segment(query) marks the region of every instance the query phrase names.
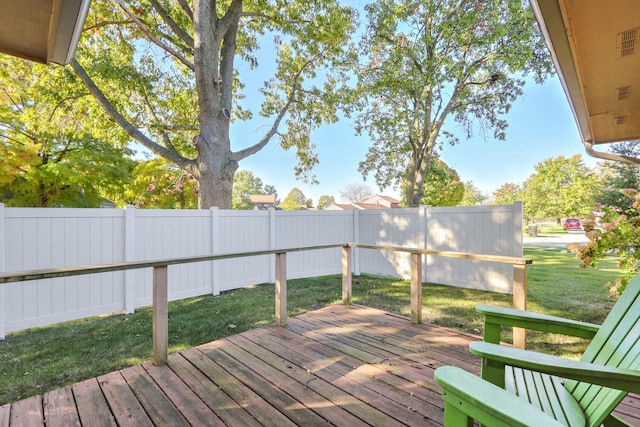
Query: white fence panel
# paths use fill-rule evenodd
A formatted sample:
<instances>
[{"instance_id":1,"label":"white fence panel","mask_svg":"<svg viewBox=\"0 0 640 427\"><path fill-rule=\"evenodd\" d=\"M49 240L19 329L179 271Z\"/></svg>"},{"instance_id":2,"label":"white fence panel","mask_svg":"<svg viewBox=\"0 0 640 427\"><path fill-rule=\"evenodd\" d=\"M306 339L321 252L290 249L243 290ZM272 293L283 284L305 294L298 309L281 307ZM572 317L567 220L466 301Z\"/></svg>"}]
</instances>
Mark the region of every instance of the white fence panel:
<instances>
[{"instance_id":1,"label":"white fence panel","mask_svg":"<svg viewBox=\"0 0 640 427\"><path fill-rule=\"evenodd\" d=\"M247 252L270 249L270 211L226 211L220 211L218 234L220 253ZM246 257L220 261L216 261L215 265L219 275L220 291L226 291L260 283L273 282L270 278L270 274L273 264L269 255Z\"/></svg>"},{"instance_id":2,"label":"white fence panel","mask_svg":"<svg viewBox=\"0 0 640 427\"><path fill-rule=\"evenodd\" d=\"M17 271L130 261L139 261L353 242L366 244L410 247L522 257L522 204L511 206L460 208L429 208L364 211L272 211L174 210L58 209L6 208L0 203L0 271ZM152 269L137 270L7 284L0 286L0 339L6 332L118 311L130 312L152 302ZM169 267L169 300L224 291L275 280L274 255L261 256L178 265ZM512 266L500 264L427 257L425 277L427 281L460 286L511 292ZM288 278L310 277L341 273L340 248L290 253L287 258ZM355 274L362 272L408 278L410 274L409 254L373 250L357 249L353 252Z\"/></svg>"},{"instance_id":3,"label":"white fence panel","mask_svg":"<svg viewBox=\"0 0 640 427\"><path fill-rule=\"evenodd\" d=\"M186 257L211 254L211 213L206 210L135 210L135 256L133 260L140 261ZM169 301L211 293L212 273L211 262L202 262L171 266L168 271ZM135 307L150 305L152 301L152 269L134 270L135 296Z\"/></svg>"},{"instance_id":4,"label":"white fence panel","mask_svg":"<svg viewBox=\"0 0 640 427\"><path fill-rule=\"evenodd\" d=\"M391 209L362 211L358 212L360 243L364 244L416 248L424 248L424 233L423 229L424 223L421 219L421 207L412 209ZM362 272L405 278L409 278L411 273L410 260L410 254L406 253L365 249L360 249L360 267Z\"/></svg>"},{"instance_id":5,"label":"white fence panel","mask_svg":"<svg viewBox=\"0 0 640 427\"><path fill-rule=\"evenodd\" d=\"M348 211L277 211L275 226L276 231L275 242L275 249L336 244L342 244L353 241L353 214ZM287 276L291 278L314 277L332 274L339 274L341 270L341 248L336 248L291 253L287 255Z\"/></svg>"},{"instance_id":6,"label":"white fence panel","mask_svg":"<svg viewBox=\"0 0 640 427\"><path fill-rule=\"evenodd\" d=\"M4 209L4 237L2 243L4 247L4 271L17 271L83 265L98 263L123 262L123 236L124 216L122 211L97 209ZM5 332L123 310L124 302L123 271L96 275L90 275L16 283L4 285L5 302L3 306Z\"/></svg>"},{"instance_id":7,"label":"white fence panel","mask_svg":"<svg viewBox=\"0 0 640 427\"><path fill-rule=\"evenodd\" d=\"M477 254L522 257L522 204L518 201L515 205L438 208L427 208L425 218L428 225L426 239L426 249L440 251L468 252ZM507 264L460 259L427 256L425 264L425 277L427 281L468 288L488 290L505 293L512 293L513 265Z\"/></svg>"}]
</instances>

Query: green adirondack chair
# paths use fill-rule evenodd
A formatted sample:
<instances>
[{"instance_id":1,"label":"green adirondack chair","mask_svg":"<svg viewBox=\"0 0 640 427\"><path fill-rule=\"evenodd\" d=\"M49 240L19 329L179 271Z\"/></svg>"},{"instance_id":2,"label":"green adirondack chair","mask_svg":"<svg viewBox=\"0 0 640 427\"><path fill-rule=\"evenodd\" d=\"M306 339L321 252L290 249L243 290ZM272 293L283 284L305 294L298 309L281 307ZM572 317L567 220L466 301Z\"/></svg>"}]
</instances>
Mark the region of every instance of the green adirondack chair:
<instances>
[{"instance_id":1,"label":"green adirondack chair","mask_svg":"<svg viewBox=\"0 0 640 427\"><path fill-rule=\"evenodd\" d=\"M478 305L477 310L485 315L484 341L471 343L470 348L472 353L482 358L482 379L460 369L452 367L443 367L436 370L436 381L442 386L445 405L445 426L471 426L473 418L488 426L542 426L553 425L576 426L631 426L611 413L628 392L640 393L640 276L636 276L630 283L601 326L517 310ZM500 345L500 326L513 326L592 339L580 361L576 361Z\"/></svg>"}]
</instances>

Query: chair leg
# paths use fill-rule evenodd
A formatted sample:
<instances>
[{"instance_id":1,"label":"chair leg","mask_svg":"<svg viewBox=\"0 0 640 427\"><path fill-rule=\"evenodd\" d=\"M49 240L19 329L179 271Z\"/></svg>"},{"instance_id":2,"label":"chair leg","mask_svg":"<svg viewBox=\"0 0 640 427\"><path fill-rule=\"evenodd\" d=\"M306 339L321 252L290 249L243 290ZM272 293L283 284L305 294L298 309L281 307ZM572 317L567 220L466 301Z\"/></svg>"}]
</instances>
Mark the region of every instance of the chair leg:
<instances>
[{"instance_id":1,"label":"chair leg","mask_svg":"<svg viewBox=\"0 0 640 427\"><path fill-rule=\"evenodd\" d=\"M450 403L445 401L444 410L444 427L473 427L473 419L459 409L454 403Z\"/></svg>"}]
</instances>

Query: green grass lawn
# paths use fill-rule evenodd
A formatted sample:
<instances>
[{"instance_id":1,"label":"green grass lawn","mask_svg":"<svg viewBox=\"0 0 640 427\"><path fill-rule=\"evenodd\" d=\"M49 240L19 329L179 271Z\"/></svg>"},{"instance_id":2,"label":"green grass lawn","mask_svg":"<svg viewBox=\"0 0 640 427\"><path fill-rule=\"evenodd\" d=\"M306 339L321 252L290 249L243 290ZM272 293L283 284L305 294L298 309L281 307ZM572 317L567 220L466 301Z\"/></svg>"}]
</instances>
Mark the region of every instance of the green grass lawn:
<instances>
[{"instance_id":1,"label":"green grass lawn","mask_svg":"<svg viewBox=\"0 0 640 427\"><path fill-rule=\"evenodd\" d=\"M92 318L10 334L0 344L0 405L145 361L151 358L151 309L142 309L131 315L115 315ZM616 276L614 259L600 262L600 270L580 269L574 255L563 249L528 247L524 254L535 261L528 269L528 303L531 310L597 323L602 321L613 304L603 284ZM170 353L250 329L272 324L274 320L274 284L264 284L227 293L218 297L199 297L170 303L169 320L169 339ZM423 321L442 325L477 334L482 332L482 321L473 308L478 304L511 305L512 296L429 284L423 287ZM409 316L409 282L373 276L362 276L353 278L353 302ZM341 276L320 277L288 281L288 307L290 317L341 300ZM530 347L573 357L584 348L584 341L531 333Z\"/></svg>"},{"instance_id":2,"label":"green grass lawn","mask_svg":"<svg viewBox=\"0 0 640 427\"><path fill-rule=\"evenodd\" d=\"M545 236L561 234L567 234L567 230L563 229L562 225L558 225L549 223L544 223L540 224L530 224L536 226L537 226L538 234L540 236ZM528 234L528 227L525 227L525 231L524 235Z\"/></svg>"}]
</instances>

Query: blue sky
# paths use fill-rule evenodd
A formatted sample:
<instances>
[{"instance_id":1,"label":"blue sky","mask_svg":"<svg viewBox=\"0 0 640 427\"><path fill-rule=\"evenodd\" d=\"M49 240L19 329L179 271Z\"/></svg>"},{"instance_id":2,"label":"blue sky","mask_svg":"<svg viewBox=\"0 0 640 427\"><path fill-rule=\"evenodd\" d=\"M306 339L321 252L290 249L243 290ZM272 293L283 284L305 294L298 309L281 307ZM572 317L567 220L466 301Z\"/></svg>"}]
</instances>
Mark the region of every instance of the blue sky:
<instances>
[{"instance_id":1,"label":"blue sky","mask_svg":"<svg viewBox=\"0 0 640 427\"><path fill-rule=\"evenodd\" d=\"M461 142L455 146L444 146L440 156L448 165L456 170L463 181L471 181L484 193L491 193L506 182L521 183L533 173L535 164L547 158L582 153L586 166L595 167L597 161L585 154L574 118L557 76L553 76L540 86L532 82L525 86L524 95L516 101L506 118L509 124L506 141L498 141L477 133L467 140L462 130L457 131L450 119L448 128L460 136ZM340 202L340 191L348 184L363 183L370 186L375 192L399 197L399 192L391 188L380 191L371 175L365 182L357 170L359 161L363 160L370 141L366 136L355 137L353 119L345 119L335 124L322 127L313 133L312 138L317 146L320 164L314 169L319 185L310 185L296 180L294 175L295 153L283 151L275 140L257 154L240 162L240 169L250 170L264 182L275 186L282 200L292 188L297 187L316 204L322 194L332 195ZM244 140L247 145L258 140L270 121L259 118L242 124L237 123L233 126L231 136L236 150ZM247 99L253 98L249 93Z\"/></svg>"},{"instance_id":2,"label":"blue sky","mask_svg":"<svg viewBox=\"0 0 640 427\"><path fill-rule=\"evenodd\" d=\"M494 140L490 135L485 137L478 130L470 139L466 139L465 132L457 129L451 117L444 126L457 135L461 141L457 146L444 146L439 157L457 171L462 181L472 181L481 192L489 195L503 184L509 182L520 184L532 174L536 164L548 158L563 155L568 157L580 153L586 165L593 168L598 162L585 153L576 124L558 77L553 76L540 86L531 81L525 86L523 95L515 102L506 118L509 124L505 141ZM296 186L316 205L320 195L331 195L340 203L340 192L347 184L367 184L375 193L390 195L400 199L399 191L393 188L379 189L371 175L365 181L357 169L359 162L363 160L370 143L368 136L355 136L353 119L344 119L335 124L324 126L314 131L311 141L316 145L320 163L313 170L319 184L313 185L297 180L294 173L296 162L294 151L283 151L276 137L260 152L240 162L240 169L251 171L265 183L276 187L281 201ZM271 124L273 120L261 118L258 113L262 99L258 92L265 79L273 75L275 70L272 38L266 35L262 41L258 59L260 66L257 70L250 70L236 57L236 65L246 86L243 92L246 96L241 105L255 112L252 121L232 123L230 135L233 151L245 148L256 143ZM359 10L364 21L363 5L369 0L343 0Z\"/></svg>"},{"instance_id":3,"label":"blue sky","mask_svg":"<svg viewBox=\"0 0 640 427\"><path fill-rule=\"evenodd\" d=\"M533 173L535 164L548 158L563 155L568 157L577 153L582 154L585 164L593 168L598 161L585 153L574 118L558 77L553 76L540 86L531 81L524 87L524 94L515 102L506 118L509 124L505 141L494 140L491 135L483 136L478 130L470 139L466 139L465 132L456 128L451 117L444 126L458 136L462 142L455 146L444 146L439 157L457 171L462 181L472 181L481 192L489 195L503 184L509 182L520 184ZM335 124L318 129L312 135L312 140L316 145L320 163L313 169L319 184L313 185L296 180L294 172L295 152L282 150L274 139L259 153L240 162L240 169L250 170L266 184L275 185L281 200L296 186L316 204L321 195L331 195L340 203L340 192L346 185L363 183L371 187L375 193L390 195L400 199L400 192L392 188L382 190L377 187L373 176L369 176L366 182L357 170L370 144L368 136L355 136L353 119L345 119ZM247 85L244 91L246 98L242 103L245 107L250 107L255 112L253 121L233 124L231 128L232 149L237 150L257 142L272 121L258 117L261 96L255 96L266 76L273 76L274 64L268 48L273 45L270 37L264 37L259 55L260 70L249 70L240 63L236 63ZM360 11L360 21L365 22L364 5L368 0L343 0Z\"/></svg>"}]
</instances>

